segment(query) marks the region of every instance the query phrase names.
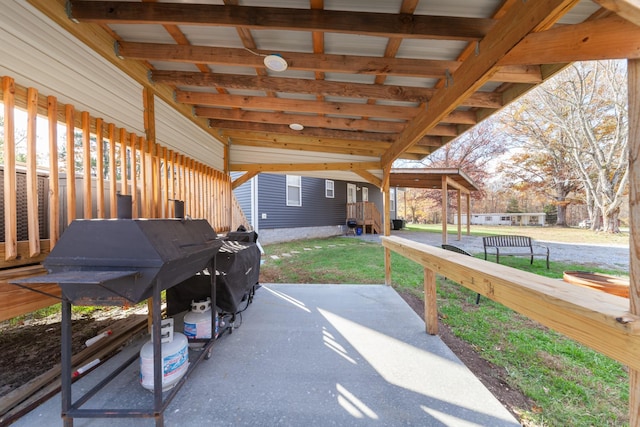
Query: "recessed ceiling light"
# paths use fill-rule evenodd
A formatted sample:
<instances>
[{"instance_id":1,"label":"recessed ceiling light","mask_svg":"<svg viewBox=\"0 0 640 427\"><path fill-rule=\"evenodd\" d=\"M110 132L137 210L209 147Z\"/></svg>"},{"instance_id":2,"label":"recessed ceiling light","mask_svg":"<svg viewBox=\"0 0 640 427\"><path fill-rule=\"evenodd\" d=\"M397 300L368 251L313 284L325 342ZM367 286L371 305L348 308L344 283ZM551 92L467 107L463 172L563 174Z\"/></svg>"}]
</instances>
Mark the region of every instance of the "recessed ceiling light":
<instances>
[{"instance_id":1,"label":"recessed ceiling light","mask_svg":"<svg viewBox=\"0 0 640 427\"><path fill-rule=\"evenodd\" d=\"M280 72L287 70L288 65L287 61L279 55L275 54L271 54L264 57L264 63L267 68L273 71Z\"/></svg>"},{"instance_id":2,"label":"recessed ceiling light","mask_svg":"<svg viewBox=\"0 0 640 427\"><path fill-rule=\"evenodd\" d=\"M297 131L300 131L304 129L304 126L301 124L297 123L293 123L289 125L290 129Z\"/></svg>"}]
</instances>

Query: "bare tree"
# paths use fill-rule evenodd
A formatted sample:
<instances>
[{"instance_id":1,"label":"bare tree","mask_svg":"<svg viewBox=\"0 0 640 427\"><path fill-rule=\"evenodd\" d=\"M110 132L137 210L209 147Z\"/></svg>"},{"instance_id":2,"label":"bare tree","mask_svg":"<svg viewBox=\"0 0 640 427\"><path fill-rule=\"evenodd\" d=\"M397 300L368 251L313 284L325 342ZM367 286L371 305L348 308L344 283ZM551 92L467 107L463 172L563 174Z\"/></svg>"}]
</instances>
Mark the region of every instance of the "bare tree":
<instances>
[{"instance_id":1,"label":"bare tree","mask_svg":"<svg viewBox=\"0 0 640 427\"><path fill-rule=\"evenodd\" d=\"M502 116L502 123L519 147L508 162L501 168L507 179L548 195L558 207L558 225L564 225L566 206L573 200L569 197L573 193L586 204L593 228L613 232L618 232L618 215L627 187L628 176L626 71L622 61L575 63L553 78L521 99Z\"/></svg>"},{"instance_id":2,"label":"bare tree","mask_svg":"<svg viewBox=\"0 0 640 427\"><path fill-rule=\"evenodd\" d=\"M592 228L611 232L619 232L618 217L627 187L629 170L628 165L627 89L626 82L626 70L622 61L604 61L600 62L577 63L571 66L549 84L542 87L539 94L542 105L543 118L557 126L560 132L560 142L566 145L580 177L588 206L592 204Z\"/></svg>"}]
</instances>

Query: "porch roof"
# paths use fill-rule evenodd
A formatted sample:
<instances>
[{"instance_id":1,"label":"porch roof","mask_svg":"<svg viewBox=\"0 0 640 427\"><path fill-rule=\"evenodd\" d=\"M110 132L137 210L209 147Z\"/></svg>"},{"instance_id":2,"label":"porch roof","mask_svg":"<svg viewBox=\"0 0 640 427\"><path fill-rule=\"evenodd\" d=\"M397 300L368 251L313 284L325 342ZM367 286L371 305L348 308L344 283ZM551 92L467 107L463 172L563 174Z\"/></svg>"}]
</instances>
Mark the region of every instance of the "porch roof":
<instances>
[{"instance_id":1,"label":"porch roof","mask_svg":"<svg viewBox=\"0 0 640 427\"><path fill-rule=\"evenodd\" d=\"M451 181L467 191L478 191L479 189L472 179L463 171L458 168L397 168L391 170L390 179L390 187L404 187L434 189L442 189L443 182L447 182L451 186Z\"/></svg>"}]
</instances>

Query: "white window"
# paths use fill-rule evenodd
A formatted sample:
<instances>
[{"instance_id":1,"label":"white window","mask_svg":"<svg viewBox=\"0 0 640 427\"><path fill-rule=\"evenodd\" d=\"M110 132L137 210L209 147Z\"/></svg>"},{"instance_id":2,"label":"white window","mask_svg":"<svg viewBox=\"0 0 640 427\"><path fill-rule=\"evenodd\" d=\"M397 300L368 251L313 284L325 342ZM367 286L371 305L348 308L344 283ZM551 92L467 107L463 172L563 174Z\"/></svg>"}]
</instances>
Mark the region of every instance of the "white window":
<instances>
[{"instance_id":1,"label":"white window","mask_svg":"<svg viewBox=\"0 0 640 427\"><path fill-rule=\"evenodd\" d=\"M362 201L364 202L368 202L368 187L364 187L363 185L362 190Z\"/></svg>"},{"instance_id":2,"label":"white window","mask_svg":"<svg viewBox=\"0 0 640 427\"><path fill-rule=\"evenodd\" d=\"M347 203L355 203L356 201L356 185L354 184L348 183L347 186Z\"/></svg>"},{"instance_id":3,"label":"white window","mask_svg":"<svg viewBox=\"0 0 640 427\"><path fill-rule=\"evenodd\" d=\"M302 206L301 181L301 176L287 175L286 178L286 206Z\"/></svg>"},{"instance_id":4,"label":"white window","mask_svg":"<svg viewBox=\"0 0 640 427\"><path fill-rule=\"evenodd\" d=\"M395 190L396 189L392 188L390 190L390 211L395 211Z\"/></svg>"},{"instance_id":5,"label":"white window","mask_svg":"<svg viewBox=\"0 0 640 427\"><path fill-rule=\"evenodd\" d=\"M328 198L333 198L335 197L334 186L334 181L332 180L325 180L325 197Z\"/></svg>"}]
</instances>

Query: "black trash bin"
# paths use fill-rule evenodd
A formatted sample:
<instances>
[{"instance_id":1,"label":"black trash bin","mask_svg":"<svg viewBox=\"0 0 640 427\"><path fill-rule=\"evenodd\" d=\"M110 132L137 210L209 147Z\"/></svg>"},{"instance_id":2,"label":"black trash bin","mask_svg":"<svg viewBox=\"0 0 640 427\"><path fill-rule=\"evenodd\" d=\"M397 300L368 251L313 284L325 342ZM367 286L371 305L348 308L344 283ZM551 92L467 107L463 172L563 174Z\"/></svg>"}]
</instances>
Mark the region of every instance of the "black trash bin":
<instances>
[{"instance_id":1,"label":"black trash bin","mask_svg":"<svg viewBox=\"0 0 640 427\"><path fill-rule=\"evenodd\" d=\"M393 219L392 221L393 229L396 230L401 230L403 227L404 229L404 220L400 219Z\"/></svg>"}]
</instances>

